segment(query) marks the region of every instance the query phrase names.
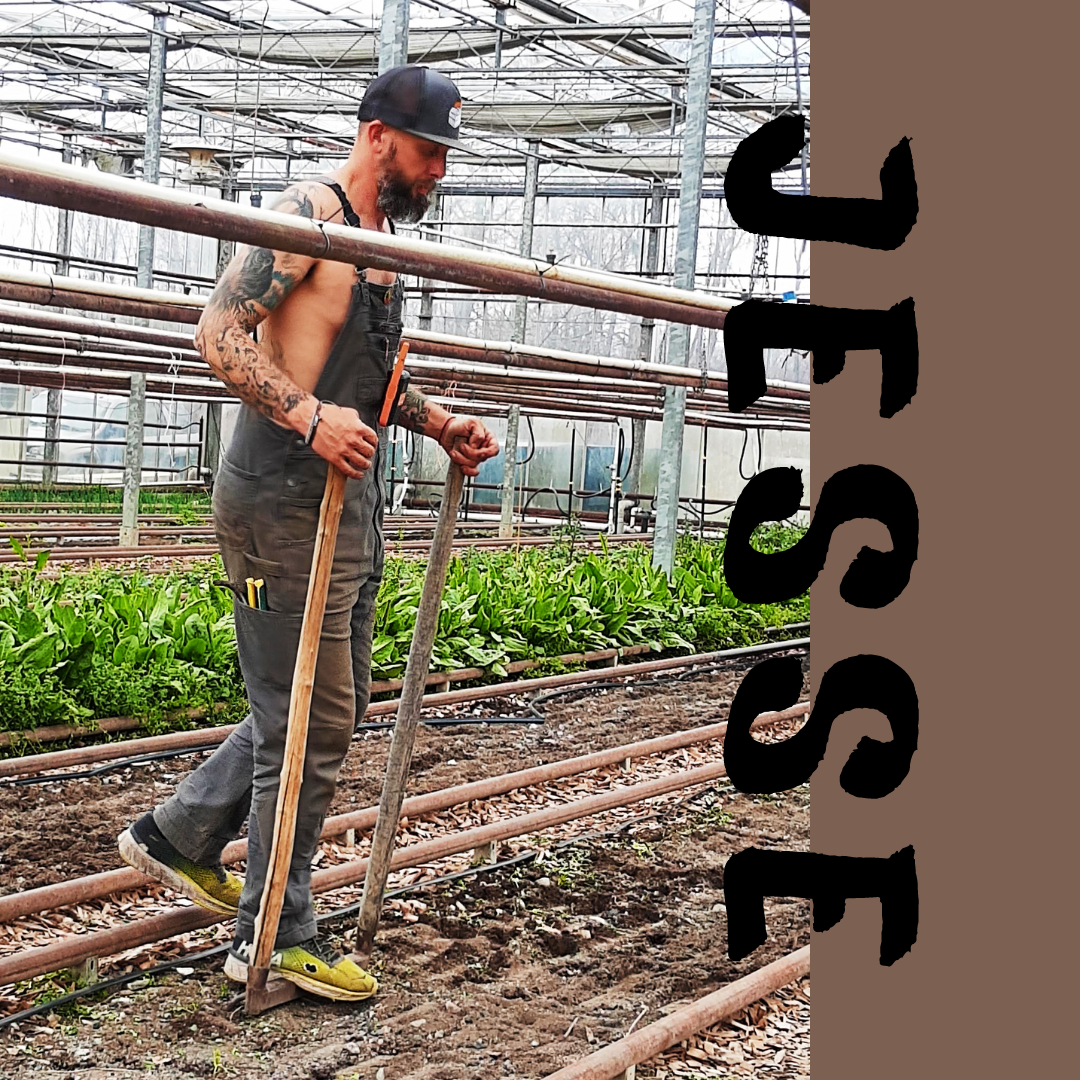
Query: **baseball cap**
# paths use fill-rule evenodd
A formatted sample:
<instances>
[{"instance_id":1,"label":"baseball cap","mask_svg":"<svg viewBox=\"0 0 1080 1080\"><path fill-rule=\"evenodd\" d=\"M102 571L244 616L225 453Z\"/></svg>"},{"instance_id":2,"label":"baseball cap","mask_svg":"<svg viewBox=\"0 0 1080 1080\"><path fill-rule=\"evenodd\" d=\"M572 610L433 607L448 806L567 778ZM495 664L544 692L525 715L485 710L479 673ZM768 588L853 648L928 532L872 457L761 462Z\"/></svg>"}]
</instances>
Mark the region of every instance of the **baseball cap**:
<instances>
[{"instance_id":1,"label":"baseball cap","mask_svg":"<svg viewBox=\"0 0 1080 1080\"><path fill-rule=\"evenodd\" d=\"M379 120L389 126L445 146L475 153L460 143L458 136L461 120L461 96L455 84L447 77L427 67L419 65L402 65L387 70L368 85L358 111L359 121Z\"/></svg>"}]
</instances>

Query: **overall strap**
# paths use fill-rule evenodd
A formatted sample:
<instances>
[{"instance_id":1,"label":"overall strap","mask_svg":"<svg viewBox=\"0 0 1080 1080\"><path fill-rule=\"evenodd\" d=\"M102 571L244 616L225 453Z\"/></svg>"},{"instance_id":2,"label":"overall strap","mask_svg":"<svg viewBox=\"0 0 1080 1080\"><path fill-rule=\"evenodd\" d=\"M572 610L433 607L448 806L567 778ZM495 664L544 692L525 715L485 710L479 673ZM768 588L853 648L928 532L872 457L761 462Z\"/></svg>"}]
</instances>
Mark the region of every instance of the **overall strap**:
<instances>
[{"instance_id":1,"label":"overall strap","mask_svg":"<svg viewBox=\"0 0 1080 1080\"><path fill-rule=\"evenodd\" d=\"M345 222L351 227L358 228L362 227L360 220L344 191L338 183L327 177L317 177L312 181L320 183L330 188L340 201ZM357 265L356 270L361 279L366 283L366 269ZM394 223L391 219L387 218L392 236L396 234Z\"/></svg>"},{"instance_id":2,"label":"overall strap","mask_svg":"<svg viewBox=\"0 0 1080 1080\"><path fill-rule=\"evenodd\" d=\"M355 228L361 227L361 223L343 189L337 182L325 177L318 177L313 180L330 188L341 202L345 223Z\"/></svg>"},{"instance_id":3,"label":"overall strap","mask_svg":"<svg viewBox=\"0 0 1080 1080\"><path fill-rule=\"evenodd\" d=\"M342 187L336 182L327 177L318 177L313 180L330 188L340 201L343 211L344 220L349 226L357 228L362 227L359 217L355 212ZM396 229L393 220L387 218L390 227L391 235L396 234Z\"/></svg>"}]
</instances>

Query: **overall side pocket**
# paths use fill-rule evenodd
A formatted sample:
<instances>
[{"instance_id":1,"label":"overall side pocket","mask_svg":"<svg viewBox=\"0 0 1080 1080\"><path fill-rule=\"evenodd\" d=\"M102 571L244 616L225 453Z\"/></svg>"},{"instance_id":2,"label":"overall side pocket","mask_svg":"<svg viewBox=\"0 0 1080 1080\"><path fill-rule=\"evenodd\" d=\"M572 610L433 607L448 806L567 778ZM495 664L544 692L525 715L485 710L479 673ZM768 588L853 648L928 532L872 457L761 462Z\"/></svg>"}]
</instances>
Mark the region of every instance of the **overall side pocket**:
<instances>
[{"instance_id":1,"label":"overall side pocket","mask_svg":"<svg viewBox=\"0 0 1080 1080\"><path fill-rule=\"evenodd\" d=\"M260 610L235 601L234 613L238 654L249 700L253 708L270 715L280 712L283 705L287 716L288 694L291 690L303 619L303 614L287 614L270 610Z\"/></svg>"},{"instance_id":2,"label":"overall side pocket","mask_svg":"<svg viewBox=\"0 0 1080 1080\"><path fill-rule=\"evenodd\" d=\"M212 506L216 536L220 547L244 551L249 547L253 531L253 519L257 502L260 479L258 475L237 468L223 454L212 498Z\"/></svg>"}]
</instances>

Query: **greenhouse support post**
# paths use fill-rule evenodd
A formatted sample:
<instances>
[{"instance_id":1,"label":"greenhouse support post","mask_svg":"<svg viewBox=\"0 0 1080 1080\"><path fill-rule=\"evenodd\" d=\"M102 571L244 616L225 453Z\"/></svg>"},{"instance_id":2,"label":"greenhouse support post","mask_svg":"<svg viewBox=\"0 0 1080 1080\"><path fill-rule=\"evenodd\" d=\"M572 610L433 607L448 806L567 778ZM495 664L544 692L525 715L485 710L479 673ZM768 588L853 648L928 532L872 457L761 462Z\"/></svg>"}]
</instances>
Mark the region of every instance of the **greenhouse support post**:
<instances>
[{"instance_id":1,"label":"greenhouse support post","mask_svg":"<svg viewBox=\"0 0 1080 1080\"><path fill-rule=\"evenodd\" d=\"M654 280L659 268L659 244L664 204L663 186L658 182L652 184L648 215L648 232L645 273L648 280ZM636 492L641 491L641 471L645 448L646 420L634 418L632 424L631 453L625 490ZM640 324L639 360L645 363L652 361L655 320L649 317L643 317Z\"/></svg>"},{"instance_id":2,"label":"greenhouse support post","mask_svg":"<svg viewBox=\"0 0 1080 1080\"><path fill-rule=\"evenodd\" d=\"M517 450L519 431L520 405L511 405L508 412L506 435L503 447L503 474L500 492L500 515L499 536L503 538L511 536L513 527L513 506L516 487Z\"/></svg>"},{"instance_id":3,"label":"greenhouse support post","mask_svg":"<svg viewBox=\"0 0 1080 1080\"><path fill-rule=\"evenodd\" d=\"M528 155L526 159L526 168L520 244L519 253L526 258L532 258L534 221L538 182L540 143L532 139L528 143ZM525 344L528 304L528 296L518 296L515 300L512 340L521 344Z\"/></svg>"},{"instance_id":4,"label":"greenhouse support post","mask_svg":"<svg viewBox=\"0 0 1080 1080\"><path fill-rule=\"evenodd\" d=\"M715 20L715 0L696 0L687 86L687 103L679 213L673 284L677 287L693 289L697 254L697 238L703 177L709 90ZM683 387L666 387L657 491L653 563L670 577L673 572L681 483L681 473L687 390ZM670 328L668 363L686 367L689 359L689 326L674 323Z\"/></svg>"},{"instance_id":5,"label":"greenhouse support post","mask_svg":"<svg viewBox=\"0 0 1080 1080\"><path fill-rule=\"evenodd\" d=\"M123 501L119 542L121 546L134 547L138 545L138 520L139 498L143 457L143 425L145 417L146 373L134 372L130 377L123 482ZM155 12L149 54L147 110L147 124L143 155L143 181L157 185L159 179L163 104L167 41L166 32L167 14ZM142 225L138 233L137 287L150 289L153 284L154 228Z\"/></svg>"},{"instance_id":6,"label":"greenhouse support post","mask_svg":"<svg viewBox=\"0 0 1080 1080\"><path fill-rule=\"evenodd\" d=\"M391 68L408 63L409 4L409 0L384 0L379 38L379 75Z\"/></svg>"}]
</instances>

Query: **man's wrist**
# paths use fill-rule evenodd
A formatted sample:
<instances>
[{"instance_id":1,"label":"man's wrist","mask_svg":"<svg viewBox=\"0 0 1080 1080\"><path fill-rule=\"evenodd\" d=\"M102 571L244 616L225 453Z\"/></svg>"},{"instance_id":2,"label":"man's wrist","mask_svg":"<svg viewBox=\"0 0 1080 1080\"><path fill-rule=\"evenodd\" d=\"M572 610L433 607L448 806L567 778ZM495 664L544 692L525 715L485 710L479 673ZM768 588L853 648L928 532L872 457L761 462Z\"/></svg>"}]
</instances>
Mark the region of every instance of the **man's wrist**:
<instances>
[{"instance_id":1,"label":"man's wrist","mask_svg":"<svg viewBox=\"0 0 1080 1080\"><path fill-rule=\"evenodd\" d=\"M425 399L425 403L427 407L427 416L422 433L439 442L442 433L445 429L447 422L451 419L453 414L448 410Z\"/></svg>"},{"instance_id":2,"label":"man's wrist","mask_svg":"<svg viewBox=\"0 0 1080 1080\"><path fill-rule=\"evenodd\" d=\"M435 438L437 442L440 446L443 446L443 436L448 427L455 417L448 413Z\"/></svg>"},{"instance_id":3,"label":"man's wrist","mask_svg":"<svg viewBox=\"0 0 1080 1080\"><path fill-rule=\"evenodd\" d=\"M306 438L311 428L320 403L318 398L311 394L307 394L287 415L291 427L302 437Z\"/></svg>"}]
</instances>

